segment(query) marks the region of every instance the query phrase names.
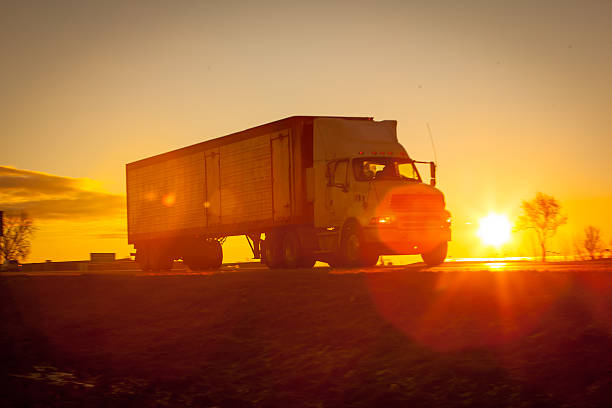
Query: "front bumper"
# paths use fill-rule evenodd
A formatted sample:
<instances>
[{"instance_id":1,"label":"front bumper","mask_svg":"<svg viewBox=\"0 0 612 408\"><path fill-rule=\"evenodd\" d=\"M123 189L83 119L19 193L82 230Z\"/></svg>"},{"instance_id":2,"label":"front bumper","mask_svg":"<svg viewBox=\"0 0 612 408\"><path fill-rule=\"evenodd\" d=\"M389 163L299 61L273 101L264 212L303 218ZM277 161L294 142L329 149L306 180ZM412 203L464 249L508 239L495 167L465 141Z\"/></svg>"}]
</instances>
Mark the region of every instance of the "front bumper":
<instances>
[{"instance_id":1,"label":"front bumper","mask_svg":"<svg viewBox=\"0 0 612 408\"><path fill-rule=\"evenodd\" d=\"M363 228L365 245L375 249L380 255L405 254L419 254L430 251L437 247L441 243L451 240L451 230L449 225L433 225L409 228L401 228L390 226L367 226Z\"/></svg>"}]
</instances>

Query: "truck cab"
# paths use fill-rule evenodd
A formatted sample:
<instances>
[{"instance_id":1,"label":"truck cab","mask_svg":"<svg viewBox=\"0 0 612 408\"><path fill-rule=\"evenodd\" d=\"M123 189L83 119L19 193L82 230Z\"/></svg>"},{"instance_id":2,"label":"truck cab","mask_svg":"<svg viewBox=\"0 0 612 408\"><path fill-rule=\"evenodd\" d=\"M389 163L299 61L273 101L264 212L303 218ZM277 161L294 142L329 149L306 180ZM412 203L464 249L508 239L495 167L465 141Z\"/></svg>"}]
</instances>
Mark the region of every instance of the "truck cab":
<instances>
[{"instance_id":1,"label":"truck cab","mask_svg":"<svg viewBox=\"0 0 612 408\"><path fill-rule=\"evenodd\" d=\"M445 206L444 194L435 187L435 164L428 161L431 178L429 184L424 183L416 164L425 163L413 160L397 140L395 121L352 121L324 118L315 120L314 141L314 179L315 185L314 212L318 258L333 265L364 266L375 264L380 255L403 254L420 254L427 265L436 265L444 261L447 251L447 243L451 238L450 227L451 217Z\"/></svg>"}]
</instances>

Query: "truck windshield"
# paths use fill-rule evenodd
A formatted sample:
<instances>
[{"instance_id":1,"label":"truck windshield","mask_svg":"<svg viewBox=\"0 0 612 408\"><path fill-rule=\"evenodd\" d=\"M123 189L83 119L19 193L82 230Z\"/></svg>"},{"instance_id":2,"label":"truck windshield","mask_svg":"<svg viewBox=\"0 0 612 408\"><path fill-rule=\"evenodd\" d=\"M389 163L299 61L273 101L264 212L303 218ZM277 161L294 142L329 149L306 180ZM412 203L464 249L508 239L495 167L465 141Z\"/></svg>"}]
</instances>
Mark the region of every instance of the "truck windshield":
<instances>
[{"instance_id":1,"label":"truck windshield","mask_svg":"<svg viewBox=\"0 0 612 408\"><path fill-rule=\"evenodd\" d=\"M356 180L360 181L383 180L404 180L420 182L421 178L414 163L410 159L406 159L387 157L373 158L353 159L353 169Z\"/></svg>"}]
</instances>

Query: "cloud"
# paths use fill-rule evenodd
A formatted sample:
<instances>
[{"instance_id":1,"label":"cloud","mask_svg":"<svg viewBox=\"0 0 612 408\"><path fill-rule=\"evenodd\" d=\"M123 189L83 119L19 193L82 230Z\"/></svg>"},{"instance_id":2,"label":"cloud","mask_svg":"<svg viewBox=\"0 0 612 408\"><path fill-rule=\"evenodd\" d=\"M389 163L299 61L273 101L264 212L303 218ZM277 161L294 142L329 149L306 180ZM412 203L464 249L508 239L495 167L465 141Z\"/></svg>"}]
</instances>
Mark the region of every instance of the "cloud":
<instances>
[{"instance_id":1,"label":"cloud","mask_svg":"<svg viewBox=\"0 0 612 408\"><path fill-rule=\"evenodd\" d=\"M0 209L7 211L27 211L34 219L67 220L104 219L102 218L125 216L125 196L92 189L93 181L88 179L81 179L57 176L45 173L19 169L6 166L0 166Z\"/></svg>"}]
</instances>

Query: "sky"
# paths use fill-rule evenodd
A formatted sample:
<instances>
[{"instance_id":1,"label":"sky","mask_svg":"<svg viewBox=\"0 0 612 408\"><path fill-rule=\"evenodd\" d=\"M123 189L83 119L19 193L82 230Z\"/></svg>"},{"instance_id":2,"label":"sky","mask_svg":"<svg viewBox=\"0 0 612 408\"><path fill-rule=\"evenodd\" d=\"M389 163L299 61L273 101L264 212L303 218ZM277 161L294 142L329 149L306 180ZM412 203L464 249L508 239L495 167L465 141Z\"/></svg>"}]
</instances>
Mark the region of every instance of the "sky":
<instances>
[{"instance_id":1,"label":"sky","mask_svg":"<svg viewBox=\"0 0 612 408\"><path fill-rule=\"evenodd\" d=\"M373 116L376 120L397 119L399 139L413 159L438 161L438 184L453 215L453 239L449 251L450 257L529 256L534 248L533 236L519 232L502 248L487 247L476 239L477 220L493 212L517 218L522 200L532 199L538 190L559 199L568 218L568 224L560 228L550 250L564 254L572 252L586 224L599 227L609 248L612 237L612 160L612 0L573 1L383 1L373 2L173 1L4 1L0 3L0 209L28 209L38 226L30 261L87 259L90 252L113 252L125 257L131 250L125 234L125 163L293 115ZM249 256L244 238L229 240L224 246L227 260L243 260ZM435 153L426 126L430 124Z\"/></svg>"}]
</instances>

